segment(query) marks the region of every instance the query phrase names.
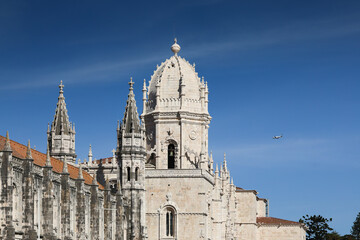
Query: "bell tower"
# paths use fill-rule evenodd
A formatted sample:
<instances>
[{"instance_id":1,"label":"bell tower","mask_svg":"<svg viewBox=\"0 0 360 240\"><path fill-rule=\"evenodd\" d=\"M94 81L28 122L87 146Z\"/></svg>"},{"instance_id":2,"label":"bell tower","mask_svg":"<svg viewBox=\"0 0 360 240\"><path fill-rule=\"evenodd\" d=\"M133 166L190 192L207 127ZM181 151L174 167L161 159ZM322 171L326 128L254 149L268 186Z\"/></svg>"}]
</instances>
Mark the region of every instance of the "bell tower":
<instances>
[{"instance_id":1,"label":"bell tower","mask_svg":"<svg viewBox=\"0 0 360 240\"><path fill-rule=\"evenodd\" d=\"M144 127L140 122L139 116L137 110L135 98L133 91L133 83L132 79L129 83L130 87L127 103L123 120L117 131L118 139L117 157L120 168L120 176L121 184L124 200L125 215L127 218L127 235L126 239L137 240L147 239L145 213L145 159L146 155L145 148L145 132Z\"/></svg>"},{"instance_id":2,"label":"bell tower","mask_svg":"<svg viewBox=\"0 0 360 240\"><path fill-rule=\"evenodd\" d=\"M195 70L195 64L192 65L179 55L181 48L175 38L175 43L170 47L174 55L158 66L151 78L148 88L144 82L143 93L143 112L141 116L146 128L146 133L147 167L159 169L195 169L199 168L209 170L208 137L208 130L211 118L208 112L208 87L203 78L198 77L198 73Z\"/></svg>"},{"instance_id":3,"label":"bell tower","mask_svg":"<svg viewBox=\"0 0 360 240\"><path fill-rule=\"evenodd\" d=\"M58 101L53 121L50 128L49 124L48 126L47 135L48 139L48 143L50 154L50 156L54 157L66 162L74 164L76 160L75 147L75 124L70 123L67 111L63 89L64 87L62 80L58 88L60 89L59 94Z\"/></svg>"}]
</instances>

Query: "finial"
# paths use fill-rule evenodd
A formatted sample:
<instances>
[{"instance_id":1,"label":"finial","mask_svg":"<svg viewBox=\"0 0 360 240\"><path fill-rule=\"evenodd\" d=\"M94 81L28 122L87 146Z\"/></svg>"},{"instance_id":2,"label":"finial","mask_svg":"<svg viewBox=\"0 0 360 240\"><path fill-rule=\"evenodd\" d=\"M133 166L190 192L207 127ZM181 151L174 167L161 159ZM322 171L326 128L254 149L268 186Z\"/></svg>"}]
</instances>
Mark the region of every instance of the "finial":
<instances>
[{"instance_id":1,"label":"finial","mask_svg":"<svg viewBox=\"0 0 360 240\"><path fill-rule=\"evenodd\" d=\"M80 158L79 160L79 168L78 179L83 179L82 167L82 163L80 162Z\"/></svg>"},{"instance_id":2,"label":"finial","mask_svg":"<svg viewBox=\"0 0 360 240\"><path fill-rule=\"evenodd\" d=\"M6 135L6 140L4 148L5 151L11 151L11 148L9 136L9 132L7 130Z\"/></svg>"},{"instance_id":3,"label":"finial","mask_svg":"<svg viewBox=\"0 0 360 240\"><path fill-rule=\"evenodd\" d=\"M64 93L63 92L64 84L63 86L63 81L61 80L59 87L60 91L60 94Z\"/></svg>"},{"instance_id":4,"label":"finial","mask_svg":"<svg viewBox=\"0 0 360 240\"><path fill-rule=\"evenodd\" d=\"M95 170L93 174L93 179L92 183L93 185L97 185L97 181L96 177L97 179L96 172Z\"/></svg>"},{"instance_id":5,"label":"finial","mask_svg":"<svg viewBox=\"0 0 360 240\"><path fill-rule=\"evenodd\" d=\"M224 164L223 162L224 166L224 170L226 173L227 169L227 166L226 153L224 153Z\"/></svg>"},{"instance_id":6,"label":"finial","mask_svg":"<svg viewBox=\"0 0 360 240\"><path fill-rule=\"evenodd\" d=\"M109 178L108 176L107 176L105 185L106 189L110 189Z\"/></svg>"},{"instance_id":7,"label":"finial","mask_svg":"<svg viewBox=\"0 0 360 240\"><path fill-rule=\"evenodd\" d=\"M143 88L143 90L146 90L146 79L144 79Z\"/></svg>"},{"instance_id":8,"label":"finial","mask_svg":"<svg viewBox=\"0 0 360 240\"><path fill-rule=\"evenodd\" d=\"M50 125L48 121L48 126L47 131L48 135L50 132Z\"/></svg>"},{"instance_id":9,"label":"finial","mask_svg":"<svg viewBox=\"0 0 360 240\"><path fill-rule=\"evenodd\" d=\"M120 180L118 180L117 183L117 193L118 195L122 195L122 192Z\"/></svg>"},{"instance_id":10,"label":"finial","mask_svg":"<svg viewBox=\"0 0 360 240\"><path fill-rule=\"evenodd\" d=\"M31 149L30 145L31 147L30 142L30 140L28 140L27 151L26 155L26 159L32 159Z\"/></svg>"},{"instance_id":11,"label":"finial","mask_svg":"<svg viewBox=\"0 0 360 240\"><path fill-rule=\"evenodd\" d=\"M177 44L177 40L175 37L174 42L174 43L171 47L171 49L175 56L177 56L177 54L181 49L180 45Z\"/></svg>"},{"instance_id":12,"label":"finial","mask_svg":"<svg viewBox=\"0 0 360 240\"><path fill-rule=\"evenodd\" d=\"M62 173L68 173L68 169L66 159L65 159L63 164L63 168Z\"/></svg>"},{"instance_id":13,"label":"finial","mask_svg":"<svg viewBox=\"0 0 360 240\"><path fill-rule=\"evenodd\" d=\"M45 166L47 167L51 167L52 166L51 163L50 157L49 146L47 146L46 158L46 162Z\"/></svg>"},{"instance_id":14,"label":"finial","mask_svg":"<svg viewBox=\"0 0 360 240\"><path fill-rule=\"evenodd\" d=\"M134 83L132 79L132 77L130 77L130 81L129 84L131 93L132 92Z\"/></svg>"}]
</instances>

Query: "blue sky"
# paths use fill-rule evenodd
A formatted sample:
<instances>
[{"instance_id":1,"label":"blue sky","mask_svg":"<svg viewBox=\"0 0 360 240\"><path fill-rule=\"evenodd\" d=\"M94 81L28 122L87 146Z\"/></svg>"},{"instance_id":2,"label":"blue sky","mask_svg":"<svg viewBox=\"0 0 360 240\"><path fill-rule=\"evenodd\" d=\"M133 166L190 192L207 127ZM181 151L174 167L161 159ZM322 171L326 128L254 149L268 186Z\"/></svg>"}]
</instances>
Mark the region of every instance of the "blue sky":
<instances>
[{"instance_id":1,"label":"blue sky","mask_svg":"<svg viewBox=\"0 0 360 240\"><path fill-rule=\"evenodd\" d=\"M157 65L172 55L169 48L176 36L182 49L179 55L196 64L197 72L209 82L209 109L213 118L210 129L209 140L216 162L221 162L226 151L229 166L236 185L248 189L256 189L261 197L270 198L270 216L296 220L306 214L320 214L333 220L332 226L342 234L348 233L360 207L360 158L360 94L360 46L360 2L332 0L320 1L238 1L205 0L201 1L135 1L131 2L109 1L0 1L0 134L4 136L7 129L12 139L25 144L28 138L40 151L45 151L47 123L53 120L58 94L58 84L62 79L70 118L76 125L76 150L79 158L84 159L91 142L95 158L108 157L116 144L116 121L122 119L128 91L128 79L133 76L138 107L141 112L141 84L144 78L149 80ZM274 141L272 135L285 134L282 139Z\"/></svg>"}]
</instances>

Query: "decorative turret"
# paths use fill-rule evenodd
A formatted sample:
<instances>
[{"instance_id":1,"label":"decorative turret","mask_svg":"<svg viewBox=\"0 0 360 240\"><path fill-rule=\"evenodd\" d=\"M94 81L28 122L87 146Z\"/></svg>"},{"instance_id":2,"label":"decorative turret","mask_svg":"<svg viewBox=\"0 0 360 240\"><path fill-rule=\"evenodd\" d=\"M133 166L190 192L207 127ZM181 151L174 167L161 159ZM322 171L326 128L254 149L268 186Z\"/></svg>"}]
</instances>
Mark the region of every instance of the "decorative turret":
<instances>
[{"instance_id":1,"label":"decorative turret","mask_svg":"<svg viewBox=\"0 0 360 240\"><path fill-rule=\"evenodd\" d=\"M147 95L146 97L147 91L146 85L146 81L144 78L143 89L142 88L143 96L143 100L142 98L143 102L143 111L142 115L146 113L146 105Z\"/></svg>"},{"instance_id":2,"label":"decorative turret","mask_svg":"<svg viewBox=\"0 0 360 240\"><path fill-rule=\"evenodd\" d=\"M93 159L92 148L91 143L89 146L88 161L89 165L92 164Z\"/></svg>"},{"instance_id":3,"label":"decorative turret","mask_svg":"<svg viewBox=\"0 0 360 240\"><path fill-rule=\"evenodd\" d=\"M118 145L117 154L120 170L120 176L122 191L124 195L125 203L124 205L128 208L127 211L131 214L130 218L130 224L127 239L146 239L146 229L145 222L140 220L145 218L145 214L144 205L140 204L145 201L145 160L146 156L145 147L145 132L144 128L141 124L137 110L135 98L133 91L133 84L132 77L128 85L130 85L127 103L122 123L118 129Z\"/></svg>"},{"instance_id":4,"label":"decorative turret","mask_svg":"<svg viewBox=\"0 0 360 240\"><path fill-rule=\"evenodd\" d=\"M48 143L51 156L67 162L75 163L76 159L75 148L75 124L70 123L68 115L65 101L64 92L63 90L64 86L61 81L59 88L60 89L59 94L58 101L53 122L52 123L50 128L48 124L47 135L48 133Z\"/></svg>"}]
</instances>

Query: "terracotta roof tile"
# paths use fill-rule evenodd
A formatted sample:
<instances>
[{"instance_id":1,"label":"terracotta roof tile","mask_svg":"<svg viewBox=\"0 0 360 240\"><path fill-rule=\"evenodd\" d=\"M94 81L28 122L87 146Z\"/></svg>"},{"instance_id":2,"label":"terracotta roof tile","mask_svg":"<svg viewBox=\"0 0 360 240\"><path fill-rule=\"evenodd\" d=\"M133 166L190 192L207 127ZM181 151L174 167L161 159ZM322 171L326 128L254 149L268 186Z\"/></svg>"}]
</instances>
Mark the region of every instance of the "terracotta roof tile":
<instances>
[{"instance_id":1,"label":"terracotta roof tile","mask_svg":"<svg viewBox=\"0 0 360 240\"><path fill-rule=\"evenodd\" d=\"M97 164L100 164L101 161L103 163L101 164L112 163L112 157L106 157L108 158L104 158L96 160L95 160Z\"/></svg>"},{"instance_id":2,"label":"terracotta roof tile","mask_svg":"<svg viewBox=\"0 0 360 240\"><path fill-rule=\"evenodd\" d=\"M20 159L25 159L26 157L27 146L24 145L19 143L12 140L10 140L10 144L13 152L13 156ZM46 160L46 154L45 154L33 149L31 149L32 156L35 164L42 167L45 166ZM53 168L53 171L58 173L62 173L63 166L63 162L62 161L55 158L51 157L51 164ZM70 176L70 178L75 179L77 179L79 171L79 168L72 165L68 164L68 169ZM90 185L93 181L93 177L87 172L83 170L83 176L86 184ZM0 151L3 150L5 144L6 138L0 135ZM104 189L102 185L98 183L100 189Z\"/></svg>"},{"instance_id":3,"label":"terracotta roof tile","mask_svg":"<svg viewBox=\"0 0 360 240\"><path fill-rule=\"evenodd\" d=\"M287 225L302 225L301 223L287 220L271 217L257 217L257 223L269 225L280 225L278 224Z\"/></svg>"}]
</instances>

